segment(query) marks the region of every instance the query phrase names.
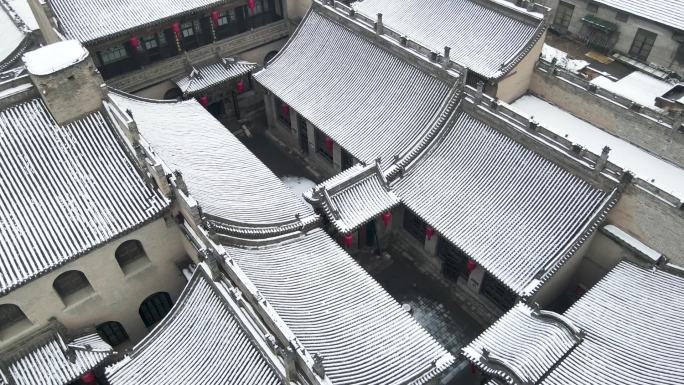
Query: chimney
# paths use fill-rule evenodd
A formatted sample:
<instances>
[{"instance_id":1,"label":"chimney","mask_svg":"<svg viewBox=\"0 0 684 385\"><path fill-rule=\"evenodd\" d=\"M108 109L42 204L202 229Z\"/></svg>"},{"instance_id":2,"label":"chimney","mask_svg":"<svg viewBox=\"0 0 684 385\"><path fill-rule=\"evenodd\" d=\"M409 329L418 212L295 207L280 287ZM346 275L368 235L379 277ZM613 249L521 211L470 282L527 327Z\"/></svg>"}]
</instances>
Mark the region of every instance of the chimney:
<instances>
[{"instance_id":1,"label":"chimney","mask_svg":"<svg viewBox=\"0 0 684 385\"><path fill-rule=\"evenodd\" d=\"M384 32L383 17L382 13L378 13L377 15L376 28L376 33L380 35L382 35Z\"/></svg>"},{"instance_id":2,"label":"chimney","mask_svg":"<svg viewBox=\"0 0 684 385\"><path fill-rule=\"evenodd\" d=\"M25 54L23 59L32 81L57 123L63 125L71 122L89 113L99 110L102 106L103 92L102 87L104 82L87 51L77 40L67 40L45 46Z\"/></svg>"}]
</instances>

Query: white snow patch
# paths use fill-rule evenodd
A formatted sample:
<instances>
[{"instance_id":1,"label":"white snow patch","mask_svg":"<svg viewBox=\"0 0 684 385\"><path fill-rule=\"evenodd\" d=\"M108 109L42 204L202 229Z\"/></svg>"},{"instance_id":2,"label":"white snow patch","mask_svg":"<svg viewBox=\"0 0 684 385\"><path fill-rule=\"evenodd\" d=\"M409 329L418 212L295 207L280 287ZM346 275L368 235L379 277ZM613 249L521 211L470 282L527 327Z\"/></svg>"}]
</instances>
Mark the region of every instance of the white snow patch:
<instances>
[{"instance_id":1,"label":"white snow patch","mask_svg":"<svg viewBox=\"0 0 684 385\"><path fill-rule=\"evenodd\" d=\"M316 185L316 183L304 177L292 176L284 176L280 178L284 185L293 191L299 197L304 201L303 194L308 191L312 190Z\"/></svg>"},{"instance_id":2,"label":"white snow patch","mask_svg":"<svg viewBox=\"0 0 684 385\"><path fill-rule=\"evenodd\" d=\"M20 31L9 16L0 5L0 62L1 62L7 59L18 49L24 38L24 33Z\"/></svg>"},{"instance_id":3,"label":"white snow patch","mask_svg":"<svg viewBox=\"0 0 684 385\"><path fill-rule=\"evenodd\" d=\"M637 252L650 259L654 262L658 262L663 255L659 252L646 245L637 239L633 237L619 228L613 225L608 225L603 228L603 230L609 233L614 237L618 239L626 244L631 248Z\"/></svg>"},{"instance_id":4,"label":"white snow patch","mask_svg":"<svg viewBox=\"0 0 684 385\"><path fill-rule=\"evenodd\" d=\"M35 75L48 75L85 60L88 56L88 52L77 40L68 40L48 45L27 53L23 56L23 60L29 72Z\"/></svg>"},{"instance_id":5,"label":"white snow patch","mask_svg":"<svg viewBox=\"0 0 684 385\"><path fill-rule=\"evenodd\" d=\"M5 0L9 5L17 14L31 31L35 31L39 29L39 27L34 15L31 10L27 0Z\"/></svg>"},{"instance_id":6,"label":"white snow patch","mask_svg":"<svg viewBox=\"0 0 684 385\"><path fill-rule=\"evenodd\" d=\"M582 146L596 154L600 154L604 146L610 146L609 161L626 170L630 170L639 178L651 183L658 188L684 201L684 170L624 140L610 134L537 97L527 95L522 97L512 104L513 108L524 114L531 115L546 128L554 133Z\"/></svg>"},{"instance_id":7,"label":"white snow patch","mask_svg":"<svg viewBox=\"0 0 684 385\"><path fill-rule=\"evenodd\" d=\"M574 73L578 73L589 65L590 63L586 61L582 60L578 60L570 59L567 53L544 43L541 55L543 60L550 62L554 59L556 59L556 65Z\"/></svg>"},{"instance_id":8,"label":"white snow patch","mask_svg":"<svg viewBox=\"0 0 684 385\"><path fill-rule=\"evenodd\" d=\"M661 109L655 106L655 101L656 97L661 96L672 88L672 84L666 82L638 71L634 71L629 75L615 82L605 77L600 76L590 81L597 86L624 97L648 108L660 111Z\"/></svg>"},{"instance_id":9,"label":"white snow patch","mask_svg":"<svg viewBox=\"0 0 684 385\"><path fill-rule=\"evenodd\" d=\"M23 84L4 90L0 91L0 99L20 93L25 91L33 87L33 83L25 83L27 84Z\"/></svg>"}]
</instances>

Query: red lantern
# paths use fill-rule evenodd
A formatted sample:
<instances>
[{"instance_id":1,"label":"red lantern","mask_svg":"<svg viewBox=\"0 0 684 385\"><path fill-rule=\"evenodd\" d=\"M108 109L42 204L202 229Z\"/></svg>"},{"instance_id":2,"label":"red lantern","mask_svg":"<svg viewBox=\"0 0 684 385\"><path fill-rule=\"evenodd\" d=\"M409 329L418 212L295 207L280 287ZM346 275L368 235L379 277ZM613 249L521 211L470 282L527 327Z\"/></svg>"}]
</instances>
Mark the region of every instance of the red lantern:
<instances>
[{"instance_id":1,"label":"red lantern","mask_svg":"<svg viewBox=\"0 0 684 385\"><path fill-rule=\"evenodd\" d=\"M477 268L478 264L472 259L467 260L466 269L469 275L471 273Z\"/></svg>"},{"instance_id":2,"label":"red lantern","mask_svg":"<svg viewBox=\"0 0 684 385\"><path fill-rule=\"evenodd\" d=\"M346 248L351 248L353 245L353 241L354 239L352 234L351 233L349 234L345 234L343 237L343 241Z\"/></svg>"},{"instance_id":3,"label":"red lantern","mask_svg":"<svg viewBox=\"0 0 684 385\"><path fill-rule=\"evenodd\" d=\"M236 92L239 94L243 93L245 89L245 86L243 80L239 80L236 84Z\"/></svg>"},{"instance_id":4,"label":"red lantern","mask_svg":"<svg viewBox=\"0 0 684 385\"><path fill-rule=\"evenodd\" d=\"M392 213L391 211L387 211L382 214L382 219L385 226L389 226L390 222L391 224L392 217Z\"/></svg>"},{"instance_id":5,"label":"red lantern","mask_svg":"<svg viewBox=\"0 0 684 385\"><path fill-rule=\"evenodd\" d=\"M132 47L134 51L138 51L140 46L140 40L137 36L133 36L129 39L129 43L131 47Z\"/></svg>"},{"instance_id":6,"label":"red lantern","mask_svg":"<svg viewBox=\"0 0 684 385\"><path fill-rule=\"evenodd\" d=\"M86 372L80 377L81 382L87 385L96 385L97 381L95 375L91 372Z\"/></svg>"},{"instance_id":7,"label":"red lantern","mask_svg":"<svg viewBox=\"0 0 684 385\"><path fill-rule=\"evenodd\" d=\"M249 0L248 2L248 6L250 10L254 11L255 7L256 7L255 0Z\"/></svg>"},{"instance_id":8,"label":"red lantern","mask_svg":"<svg viewBox=\"0 0 684 385\"><path fill-rule=\"evenodd\" d=\"M209 97L205 95L202 95L198 100L200 104L204 107L207 107L209 104Z\"/></svg>"},{"instance_id":9,"label":"red lantern","mask_svg":"<svg viewBox=\"0 0 684 385\"><path fill-rule=\"evenodd\" d=\"M332 138L328 137L326 137L325 140L325 146L328 151L333 151L334 142Z\"/></svg>"},{"instance_id":10,"label":"red lantern","mask_svg":"<svg viewBox=\"0 0 684 385\"><path fill-rule=\"evenodd\" d=\"M281 112L284 117L289 117L290 107L286 103L282 103L284 104L281 104Z\"/></svg>"},{"instance_id":11,"label":"red lantern","mask_svg":"<svg viewBox=\"0 0 684 385\"><path fill-rule=\"evenodd\" d=\"M429 226L428 225L425 229L425 233L428 240L431 240L435 233L435 229L433 227Z\"/></svg>"},{"instance_id":12,"label":"red lantern","mask_svg":"<svg viewBox=\"0 0 684 385\"><path fill-rule=\"evenodd\" d=\"M210 15L212 21L214 25L214 26L218 26L219 14L219 12L217 11L212 11Z\"/></svg>"},{"instance_id":13,"label":"red lantern","mask_svg":"<svg viewBox=\"0 0 684 385\"><path fill-rule=\"evenodd\" d=\"M180 24L178 22L174 22L172 25L172 30L174 34L179 35L180 35L181 30L180 28Z\"/></svg>"}]
</instances>

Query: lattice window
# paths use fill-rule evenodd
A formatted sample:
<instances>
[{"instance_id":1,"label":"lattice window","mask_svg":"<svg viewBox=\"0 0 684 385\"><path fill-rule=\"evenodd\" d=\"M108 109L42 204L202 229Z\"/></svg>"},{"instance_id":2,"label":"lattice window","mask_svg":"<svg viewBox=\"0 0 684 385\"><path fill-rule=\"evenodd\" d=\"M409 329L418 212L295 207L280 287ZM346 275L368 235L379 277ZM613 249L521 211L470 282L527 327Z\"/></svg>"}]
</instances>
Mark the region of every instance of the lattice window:
<instances>
[{"instance_id":1,"label":"lattice window","mask_svg":"<svg viewBox=\"0 0 684 385\"><path fill-rule=\"evenodd\" d=\"M165 292L160 292L150 296L144 300L139 309L139 314L146 327L150 328L163 319L166 314L171 310L173 304L170 295Z\"/></svg>"},{"instance_id":2,"label":"lattice window","mask_svg":"<svg viewBox=\"0 0 684 385\"><path fill-rule=\"evenodd\" d=\"M124 328L119 322L113 321L109 321L96 326L96 329L98 333L103 339L106 342L110 345L114 347L119 345L129 340L129 336Z\"/></svg>"},{"instance_id":3,"label":"lattice window","mask_svg":"<svg viewBox=\"0 0 684 385\"><path fill-rule=\"evenodd\" d=\"M640 60L645 61L647 60L653 47L658 35L655 33L639 28L635 36L635 38L630 49L629 54L634 57Z\"/></svg>"}]
</instances>

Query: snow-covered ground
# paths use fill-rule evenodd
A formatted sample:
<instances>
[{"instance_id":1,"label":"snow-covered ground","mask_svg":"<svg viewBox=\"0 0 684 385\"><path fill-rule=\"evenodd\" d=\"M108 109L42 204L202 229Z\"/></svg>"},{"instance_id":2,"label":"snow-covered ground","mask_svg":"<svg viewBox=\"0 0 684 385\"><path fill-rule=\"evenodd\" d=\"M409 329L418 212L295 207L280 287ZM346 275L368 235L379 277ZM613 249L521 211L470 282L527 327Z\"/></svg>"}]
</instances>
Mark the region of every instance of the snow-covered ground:
<instances>
[{"instance_id":1,"label":"snow-covered ground","mask_svg":"<svg viewBox=\"0 0 684 385\"><path fill-rule=\"evenodd\" d=\"M316 183L306 178L297 176L284 176L280 178L282 182L296 194L301 200L305 201L303 197L303 193L311 189L316 186Z\"/></svg>"},{"instance_id":2,"label":"snow-covered ground","mask_svg":"<svg viewBox=\"0 0 684 385\"><path fill-rule=\"evenodd\" d=\"M649 108L660 111L660 108L656 107L655 102L655 98L664 94L671 89L673 85L638 71L635 71L629 75L615 82L603 76L599 76L590 82L613 93L617 94Z\"/></svg>"},{"instance_id":3,"label":"snow-covered ground","mask_svg":"<svg viewBox=\"0 0 684 385\"><path fill-rule=\"evenodd\" d=\"M539 98L526 94L511 105L521 113L532 116L546 128L555 133L583 146L593 153L600 154L604 146L610 146L609 161L624 169L632 171L637 177L650 182L658 188L684 200L684 170L669 163L628 142L606 132Z\"/></svg>"}]
</instances>

